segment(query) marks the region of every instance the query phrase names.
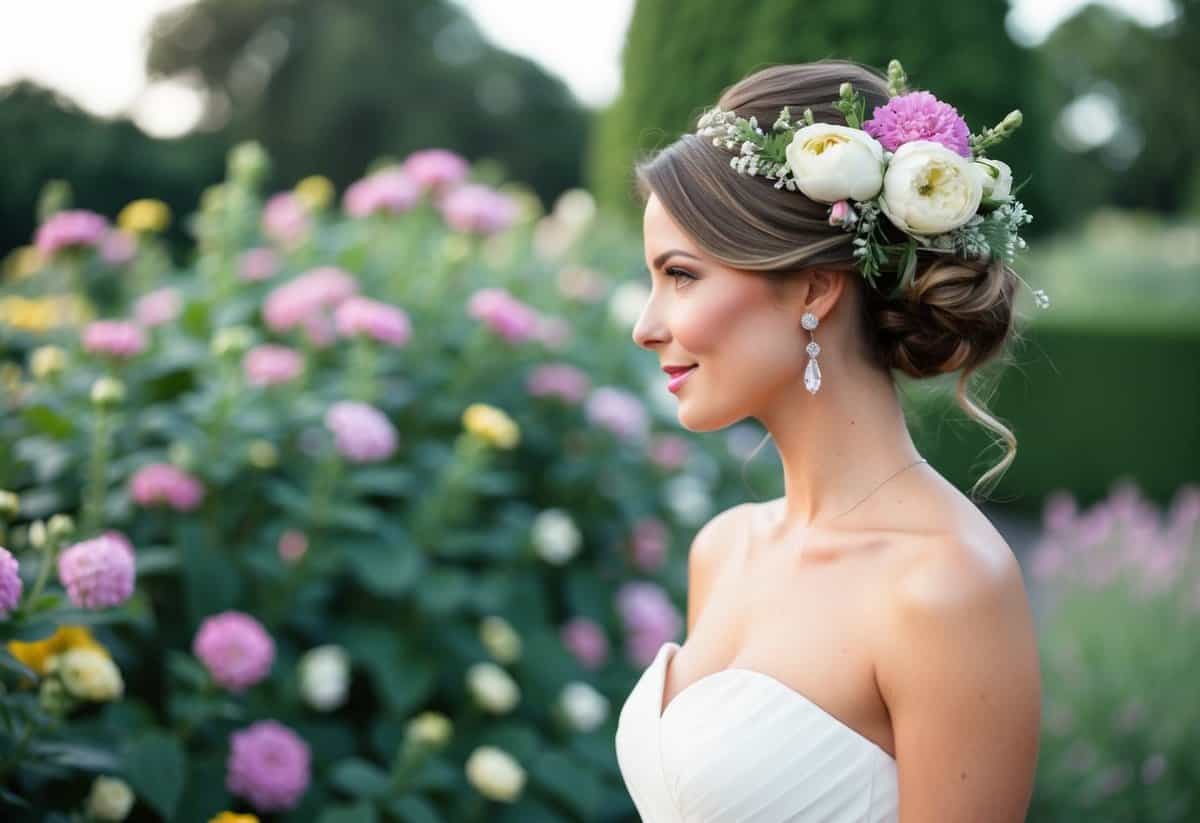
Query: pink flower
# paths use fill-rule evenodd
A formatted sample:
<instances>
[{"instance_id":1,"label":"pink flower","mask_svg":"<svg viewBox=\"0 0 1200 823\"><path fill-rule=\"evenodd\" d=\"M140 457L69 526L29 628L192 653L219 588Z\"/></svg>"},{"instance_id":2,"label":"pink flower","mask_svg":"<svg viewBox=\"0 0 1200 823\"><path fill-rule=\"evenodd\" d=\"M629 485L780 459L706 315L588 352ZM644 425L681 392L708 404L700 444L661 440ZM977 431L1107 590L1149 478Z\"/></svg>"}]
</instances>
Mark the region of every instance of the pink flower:
<instances>
[{"instance_id":1,"label":"pink flower","mask_svg":"<svg viewBox=\"0 0 1200 823\"><path fill-rule=\"evenodd\" d=\"M477 290L469 300L467 308L468 314L483 321L489 328L511 343L519 343L535 338L540 326L540 316L537 311L515 298L503 288L490 287Z\"/></svg>"},{"instance_id":2,"label":"pink flower","mask_svg":"<svg viewBox=\"0 0 1200 823\"><path fill-rule=\"evenodd\" d=\"M286 562L293 563L302 558L307 551L308 541L304 533L295 529L287 529L279 537L277 548L280 558Z\"/></svg>"},{"instance_id":3,"label":"pink flower","mask_svg":"<svg viewBox=\"0 0 1200 823\"><path fill-rule=\"evenodd\" d=\"M567 363L552 363L539 366L532 371L526 381L526 389L530 395L537 397L556 396L565 402L571 404L579 404L590 389L590 379L583 371Z\"/></svg>"},{"instance_id":4,"label":"pink flower","mask_svg":"<svg viewBox=\"0 0 1200 823\"><path fill-rule=\"evenodd\" d=\"M262 227L265 234L276 242L286 246L294 246L307 235L310 227L310 219L304 203L294 192L286 191L275 194L265 204L262 218Z\"/></svg>"},{"instance_id":5,"label":"pink flower","mask_svg":"<svg viewBox=\"0 0 1200 823\"><path fill-rule=\"evenodd\" d=\"M688 441L677 435L667 434L657 436L652 439L649 449L649 456L651 461L663 469L672 470L680 468L685 464L689 456L690 448Z\"/></svg>"},{"instance_id":6,"label":"pink flower","mask_svg":"<svg viewBox=\"0 0 1200 823\"><path fill-rule=\"evenodd\" d=\"M847 200L839 200L830 206L830 213L828 218L828 222L831 226L842 227L852 226L857 220L857 215Z\"/></svg>"},{"instance_id":7,"label":"pink flower","mask_svg":"<svg viewBox=\"0 0 1200 823\"><path fill-rule=\"evenodd\" d=\"M270 635L254 617L240 611L228 610L204 619L194 638L192 646L193 654L203 663L215 682L220 686L232 692L240 692L266 678L270 672L275 656L275 645Z\"/></svg>"},{"instance_id":8,"label":"pink flower","mask_svg":"<svg viewBox=\"0 0 1200 823\"><path fill-rule=\"evenodd\" d=\"M311 270L272 290L266 298L263 308L263 315L266 325L276 332L282 332L298 327L304 328L315 342L326 342L332 332L326 312L357 292L358 286L353 276L338 267L323 266Z\"/></svg>"},{"instance_id":9,"label":"pink flower","mask_svg":"<svg viewBox=\"0 0 1200 823\"><path fill-rule=\"evenodd\" d=\"M100 320L89 323L84 329L81 336L82 347L90 353L120 358L130 358L140 353L146 348L146 339L142 328L136 324L128 321Z\"/></svg>"},{"instance_id":10,"label":"pink flower","mask_svg":"<svg viewBox=\"0 0 1200 823\"><path fill-rule=\"evenodd\" d=\"M567 622L560 630L560 641L584 667L590 670L599 669L606 661L609 654L609 645L607 636L601 626L593 620L583 617L576 617Z\"/></svg>"},{"instance_id":11,"label":"pink flower","mask_svg":"<svg viewBox=\"0 0 1200 823\"><path fill-rule=\"evenodd\" d=\"M456 186L465 180L469 172L469 163L460 155L447 149L431 148L413 152L406 158L402 166L404 172L424 190L432 190L434 194Z\"/></svg>"},{"instance_id":12,"label":"pink flower","mask_svg":"<svg viewBox=\"0 0 1200 823\"><path fill-rule=\"evenodd\" d=\"M181 310L182 302L180 294L176 289L169 287L162 287L143 296L136 302L134 312L137 322L144 327L153 327L165 324L177 318Z\"/></svg>"},{"instance_id":13,"label":"pink flower","mask_svg":"<svg viewBox=\"0 0 1200 823\"><path fill-rule=\"evenodd\" d=\"M35 246L46 257L51 257L62 249L77 246L97 246L104 240L109 230L109 224L103 216L89 210L78 209L59 211L50 217L38 227L35 236Z\"/></svg>"},{"instance_id":14,"label":"pink flower","mask_svg":"<svg viewBox=\"0 0 1200 823\"><path fill-rule=\"evenodd\" d=\"M940 101L928 91L915 91L891 98L885 106L875 106L872 118L863 122L862 129L875 138L889 151L894 152L903 144L918 140L927 140L940 143L960 155L971 158L969 143L970 132L967 124L954 107Z\"/></svg>"},{"instance_id":15,"label":"pink flower","mask_svg":"<svg viewBox=\"0 0 1200 823\"><path fill-rule=\"evenodd\" d=\"M310 782L310 749L307 743L289 728L273 720L262 720L232 734L230 752L227 762L226 787L231 793L244 797L260 812L282 811L295 807L304 795Z\"/></svg>"},{"instance_id":16,"label":"pink flower","mask_svg":"<svg viewBox=\"0 0 1200 823\"><path fill-rule=\"evenodd\" d=\"M397 448L397 433L393 425L383 413L369 404L353 401L341 401L331 406L324 417L325 426L334 434L337 451L351 461L357 463L381 461L390 458Z\"/></svg>"},{"instance_id":17,"label":"pink flower","mask_svg":"<svg viewBox=\"0 0 1200 823\"><path fill-rule=\"evenodd\" d=\"M660 519L652 517L643 517L635 523L631 540L633 562L636 567L645 572L652 572L662 568L667 558L669 533L665 525Z\"/></svg>"},{"instance_id":18,"label":"pink flower","mask_svg":"<svg viewBox=\"0 0 1200 823\"><path fill-rule=\"evenodd\" d=\"M648 432L650 420L643 404L633 393L619 387L605 386L594 389L586 404L586 416L592 424L607 429L622 440L634 440L644 438Z\"/></svg>"},{"instance_id":19,"label":"pink flower","mask_svg":"<svg viewBox=\"0 0 1200 823\"><path fill-rule=\"evenodd\" d=\"M58 576L73 603L80 608L99 609L117 605L125 601L132 595L136 570L135 556L128 539L119 532L110 531L92 539L76 543L63 551L58 558L57 565Z\"/></svg>"},{"instance_id":20,"label":"pink flower","mask_svg":"<svg viewBox=\"0 0 1200 823\"><path fill-rule=\"evenodd\" d=\"M15 609L20 601L23 585L19 572L19 565L17 559L6 549L0 546L0 619L8 617L9 613Z\"/></svg>"},{"instance_id":21,"label":"pink flower","mask_svg":"<svg viewBox=\"0 0 1200 823\"><path fill-rule=\"evenodd\" d=\"M128 232L118 229L109 230L100 242L98 248L101 259L106 263L112 266L119 266L128 263L135 257L137 249L136 238Z\"/></svg>"},{"instance_id":22,"label":"pink flower","mask_svg":"<svg viewBox=\"0 0 1200 823\"><path fill-rule=\"evenodd\" d=\"M242 253L239 260L239 275L242 280L249 281L259 281L267 279L274 275L279 269L279 258L277 253L269 247L254 247Z\"/></svg>"},{"instance_id":23,"label":"pink flower","mask_svg":"<svg viewBox=\"0 0 1200 823\"><path fill-rule=\"evenodd\" d=\"M500 232L508 228L519 215L519 207L513 199L487 186L480 184L464 183L449 191L436 204L446 222L455 231L488 235Z\"/></svg>"},{"instance_id":24,"label":"pink flower","mask_svg":"<svg viewBox=\"0 0 1200 823\"><path fill-rule=\"evenodd\" d=\"M246 352L242 364L247 380L251 385L261 387L274 385L292 380L300 375L304 368L303 356L297 351L286 346L268 343L256 346Z\"/></svg>"},{"instance_id":25,"label":"pink flower","mask_svg":"<svg viewBox=\"0 0 1200 823\"><path fill-rule=\"evenodd\" d=\"M148 507L158 503L164 503L179 511L189 511L194 509L202 502L204 495L204 487L196 478L179 468L169 463L156 463L141 467L130 479L130 493L133 500L141 506Z\"/></svg>"},{"instance_id":26,"label":"pink flower","mask_svg":"<svg viewBox=\"0 0 1200 823\"><path fill-rule=\"evenodd\" d=\"M411 325L407 314L400 308L367 298L354 295L341 303L336 310L334 320L337 331L342 337L351 337L357 334L363 334L377 341L399 347L405 346L411 336Z\"/></svg>"},{"instance_id":27,"label":"pink flower","mask_svg":"<svg viewBox=\"0 0 1200 823\"><path fill-rule=\"evenodd\" d=\"M422 184L399 167L390 167L376 172L355 182L346 190L343 200L343 206L346 212L354 217L365 217L377 212L387 212L393 214L399 214L409 211L419 202L422 192Z\"/></svg>"},{"instance_id":28,"label":"pink flower","mask_svg":"<svg viewBox=\"0 0 1200 823\"><path fill-rule=\"evenodd\" d=\"M631 581L622 585L616 596L617 609L627 629L625 649L627 656L636 666L647 666L663 643L676 637L683 626L682 618L661 587L654 583L643 581Z\"/></svg>"}]
</instances>

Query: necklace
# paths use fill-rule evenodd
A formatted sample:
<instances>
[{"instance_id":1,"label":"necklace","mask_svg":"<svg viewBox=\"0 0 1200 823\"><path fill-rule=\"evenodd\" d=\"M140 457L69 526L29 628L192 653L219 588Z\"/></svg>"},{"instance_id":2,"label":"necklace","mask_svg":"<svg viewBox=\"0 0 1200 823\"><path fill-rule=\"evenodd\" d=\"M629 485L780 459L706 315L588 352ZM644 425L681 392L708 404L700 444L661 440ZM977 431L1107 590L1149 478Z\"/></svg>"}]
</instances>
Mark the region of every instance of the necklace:
<instances>
[{"instance_id":1,"label":"necklace","mask_svg":"<svg viewBox=\"0 0 1200 823\"><path fill-rule=\"evenodd\" d=\"M830 520L839 518L847 514L875 493L880 488L889 481L902 472L918 464L928 462L926 459L922 458L903 467L895 472L879 484L870 492L864 497L848 509L840 514L830 519Z\"/></svg>"}]
</instances>

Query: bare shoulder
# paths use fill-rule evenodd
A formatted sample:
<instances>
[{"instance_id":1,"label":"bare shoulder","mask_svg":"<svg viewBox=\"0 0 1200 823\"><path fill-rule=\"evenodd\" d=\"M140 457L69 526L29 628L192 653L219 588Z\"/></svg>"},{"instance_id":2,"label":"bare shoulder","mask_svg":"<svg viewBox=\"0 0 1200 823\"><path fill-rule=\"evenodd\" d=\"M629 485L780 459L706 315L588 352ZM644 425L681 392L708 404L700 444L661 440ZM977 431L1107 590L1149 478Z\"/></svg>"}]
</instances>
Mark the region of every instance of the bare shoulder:
<instances>
[{"instance_id":1,"label":"bare shoulder","mask_svg":"<svg viewBox=\"0 0 1200 823\"><path fill-rule=\"evenodd\" d=\"M719 566L731 547L736 546L739 530L748 527L747 517L752 510L753 503L741 503L724 510L711 518L698 530L689 549L688 560L687 632L689 636L706 602Z\"/></svg>"},{"instance_id":2,"label":"bare shoulder","mask_svg":"<svg viewBox=\"0 0 1200 823\"><path fill-rule=\"evenodd\" d=\"M911 552L887 593L885 639L876 652L876 679L892 720L900 779L901 820L1024 821L1035 775L1041 710L1040 672L1035 627L1019 564L1006 542L993 529L973 525L926 541L921 550Z\"/></svg>"}]
</instances>

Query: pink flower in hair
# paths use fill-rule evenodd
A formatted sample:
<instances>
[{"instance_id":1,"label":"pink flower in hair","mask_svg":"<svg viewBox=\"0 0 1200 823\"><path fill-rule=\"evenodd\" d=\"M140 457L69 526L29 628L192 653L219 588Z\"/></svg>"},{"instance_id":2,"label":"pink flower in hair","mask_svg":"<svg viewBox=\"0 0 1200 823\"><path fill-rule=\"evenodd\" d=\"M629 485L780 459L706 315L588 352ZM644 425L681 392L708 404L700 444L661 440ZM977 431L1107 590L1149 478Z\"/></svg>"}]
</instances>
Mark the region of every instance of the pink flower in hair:
<instances>
[{"instance_id":1,"label":"pink flower in hair","mask_svg":"<svg viewBox=\"0 0 1200 823\"><path fill-rule=\"evenodd\" d=\"M928 91L914 91L890 99L885 106L875 106L872 118L862 123L862 129L878 140L885 149L894 153L902 144L919 140L938 142L967 159L971 157L969 142L970 132L967 123L954 107L941 101Z\"/></svg>"}]
</instances>

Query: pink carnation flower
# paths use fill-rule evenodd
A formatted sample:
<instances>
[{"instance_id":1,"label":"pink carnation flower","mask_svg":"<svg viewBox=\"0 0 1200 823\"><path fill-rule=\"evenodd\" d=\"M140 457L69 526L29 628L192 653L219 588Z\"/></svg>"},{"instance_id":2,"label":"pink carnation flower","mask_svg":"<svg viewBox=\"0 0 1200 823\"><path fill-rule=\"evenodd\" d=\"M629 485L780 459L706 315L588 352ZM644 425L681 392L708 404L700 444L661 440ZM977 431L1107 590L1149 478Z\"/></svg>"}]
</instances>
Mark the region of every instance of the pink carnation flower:
<instances>
[{"instance_id":1,"label":"pink carnation flower","mask_svg":"<svg viewBox=\"0 0 1200 823\"><path fill-rule=\"evenodd\" d=\"M390 167L376 172L355 182L347 189L343 198L343 206L346 212L354 217L365 217L377 212L385 212L397 214L409 211L419 202L422 192L422 184L399 167Z\"/></svg>"},{"instance_id":2,"label":"pink carnation flower","mask_svg":"<svg viewBox=\"0 0 1200 823\"><path fill-rule=\"evenodd\" d=\"M284 246L294 246L306 236L310 227L310 218L303 201L293 191L284 191L274 195L265 204L262 216L262 229L267 236Z\"/></svg>"},{"instance_id":3,"label":"pink carnation flower","mask_svg":"<svg viewBox=\"0 0 1200 823\"><path fill-rule=\"evenodd\" d=\"M413 152L406 158L402 166L404 172L424 190L432 190L435 195L465 181L469 172L469 163L460 155L447 149L429 148Z\"/></svg>"},{"instance_id":4,"label":"pink carnation flower","mask_svg":"<svg viewBox=\"0 0 1200 823\"><path fill-rule=\"evenodd\" d=\"M609 654L609 644L607 636L602 627L593 620L583 617L576 617L567 622L560 630L560 638L563 644L586 669L595 670L605 663Z\"/></svg>"},{"instance_id":5,"label":"pink carnation flower","mask_svg":"<svg viewBox=\"0 0 1200 823\"><path fill-rule=\"evenodd\" d=\"M586 402L586 416L590 423L609 430L620 439L630 441L642 439L647 435L649 427L649 417L644 405L636 396L627 390L612 386L604 386L594 390Z\"/></svg>"},{"instance_id":6,"label":"pink carnation flower","mask_svg":"<svg viewBox=\"0 0 1200 823\"><path fill-rule=\"evenodd\" d=\"M135 502L142 506L147 507L160 503L164 503L179 511L189 511L195 509L202 502L205 491L200 481L180 468L168 463L155 463L143 467L136 471L130 480L130 495Z\"/></svg>"},{"instance_id":7,"label":"pink carnation flower","mask_svg":"<svg viewBox=\"0 0 1200 823\"><path fill-rule=\"evenodd\" d=\"M969 142L970 130L965 120L954 107L939 100L928 91L916 91L891 98L885 106L875 106L872 118L863 122L862 129L878 140L885 149L894 153L904 143L919 140L935 141L967 158L971 157Z\"/></svg>"},{"instance_id":8,"label":"pink carnation flower","mask_svg":"<svg viewBox=\"0 0 1200 823\"><path fill-rule=\"evenodd\" d=\"M240 255L239 262L239 275L242 280L254 282L271 278L278 270L280 264L278 254L272 249L268 247L256 247L247 250Z\"/></svg>"},{"instance_id":9,"label":"pink carnation flower","mask_svg":"<svg viewBox=\"0 0 1200 823\"><path fill-rule=\"evenodd\" d=\"M537 397L555 396L570 404L578 404L583 400L590 388L591 382L586 373L572 365L565 363L551 363L539 366L532 371L526 381L526 389L530 395Z\"/></svg>"},{"instance_id":10,"label":"pink carnation flower","mask_svg":"<svg viewBox=\"0 0 1200 823\"><path fill-rule=\"evenodd\" d=\"M306 791L310 781L310 746L291 729L273 720L262 720L233 733L230 739L230 752L227 762L226 787L231 793L246 798L258 812L284 811L296 807Z\"/></svg>"},{"instance_id":11,"label":"pink carnation flower","mask_svg":"<svg viewBox=\"0 0 1200 823\"><path fill-rule=\"evenodd\" d=\"M276 288L268 294L263 307L263 315L266 325L276 332L283 332L297 327L304 328L315 343L326 343L332 332L327 312L358 291L358 285L353 276L338 267L323 266L311 270Z\"/></svg>"},{"instance_id":12,"label":"pink carnation flower","mask_svg":"<svg viewBox=\"0 0 1200 823\"><path fill-rule=\"evenodd\" d=\"M89 353L121 358L134 357L146 348L146 339L142 328L133 322L114 320L99 320L89 323L84 329L81 336L82 347Z\"/></svg>"},{"instance_id":13,"label":"pink carnation flower","mask_svg":"<svg viewBox=\"0 0 1200 823\"><path fill-rule=\"evenodd\" d=\"M177 318L181 310L182 302L180 294L176 289L169 287L163 287L149 293L138 299L135 305L134 314L137 321L142 327L154 327L168 323Z\"/></svg>"},{"instance_id":14,"label":"pink carnation flower","mask_svg":"<svg viewBox=\"0 0 1200 823\"><path fill-rule=\"evenodd\" d=\"M58 211L38 227L35 236L35 246L46 257L52 256L62 249L75 246L98 246L106 237L109 230L109 224L103 216L88 210L78 209Z\"/></svg>"},{"instance_id":15,"label":"pink carnation flower","mask_svg":"<svg viewBox=\"0 0 1200 823\"><path fill-rule=\"evenodd\" d=\"M342 337L351 337L358 334L363 334L379 342L398 347L404 346L411 338L411 326L408 315L400 308L361 296L352 296L337 307L334 320L337 331Z\"/></svg>"},{"instance_id":16,"label":"pink carnation flower","mask_svg":"<svg viewBox=\"0 0 1200 823\"><path fill-rule=\"evenodd\" d=\"M17 559L6 549L0 546L0 619L8 617L9 613L15 609L20 601L23 585L19 572L19 565Z\"/></svg>"},{"instance_id":17,"label":"pink carnation flower","mask_svg":"<svg viewBox=\"0 0 1200 823\"><path fill-rule=\"evenodd\" d=\"M329 408L324 418L325 425L334 434L337 451L349 460L356 463L381 461L390 458L397 448L397 432L388 418L380 411L369 404L353 401L340 401Z\"/></svg>"},{"instance_id":18,"label":"pink carnation flower","mask_svg":"<svg viewBox=\"0 0 1200 823\"><path fill-rule=\"evenodd\" d=\"M81 608L98 609L114 606L126 601L133 593L136 570L136 562L132 547L127 538L119 532L109 531L95 538L76 543L63 551L58 557L57 566L58 576L73 604Z\"/></svg>"},{"instance_id":19,"label":"pink carnation flower","mask_svg":"<svg viewBox=\"0 0 1200 823\"><path fill-rule=\"evenodd\" d=\"M194 638L192 646L193 653L204 665L218 685L233 692L240 692L266 678L270 672L275 656L275 645L270 635L254 617L240 611L228 610L204 619Z\"/></svg>"},{"instance_id":20,"label":"pink carnation flower","mask_svg":"<svg viewBox=\"0 0 1200 823\"><path fill-rule=\"evenodd\" d=\"M303 356L295 350L282 345L268 343L259 345L246 352L242 364L248 383L261 387L274 385L292 380L303 372L304 364Z\"/></svg>"},{"instance_id":21,"label":"pink carnation flower","mask_svg":"<svg viewBox=\"0 0 1200 823\"><path fill-rule=\"evenodd\" d=\"M464 183L449 191L437 201L437 206L447 224L455 231L488 235L500 232L510 227L519 215L519 207L513 199L485 185L470 183Z\"/></svg>"},{"instance_id":22,"label":"pink carnation flower","mask_svg":"<svg viewBox=\"0 0 1200 823\"><path fill-rule=\"evenodd\" d=\"M514 297L503 288L495 287L488 287L476 291L469 300L467 308L468 314L483 321L489 328L511 343L518 343L536 338L541 326L541 318L538 312Z\"/></svg>"}]
</instances>

